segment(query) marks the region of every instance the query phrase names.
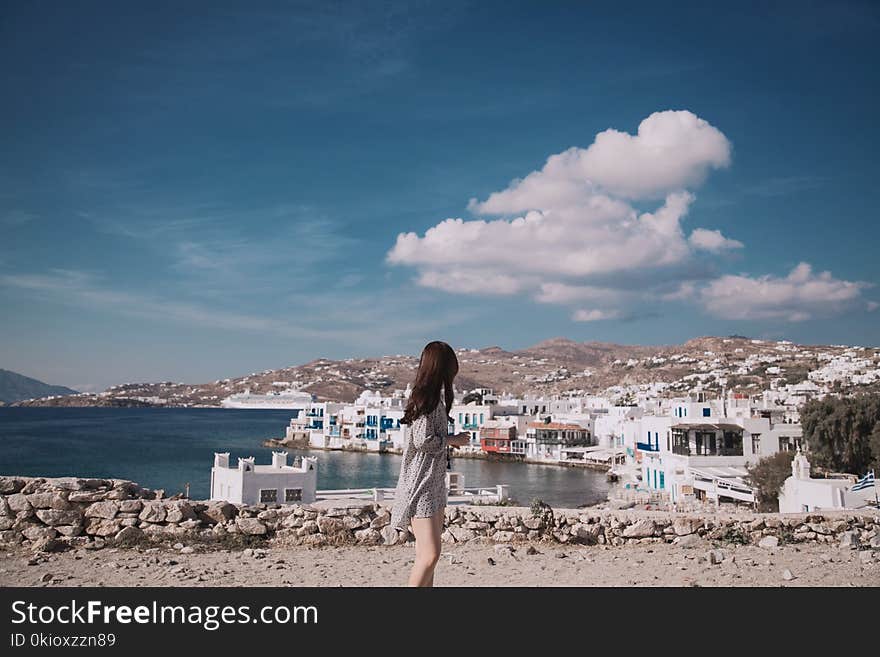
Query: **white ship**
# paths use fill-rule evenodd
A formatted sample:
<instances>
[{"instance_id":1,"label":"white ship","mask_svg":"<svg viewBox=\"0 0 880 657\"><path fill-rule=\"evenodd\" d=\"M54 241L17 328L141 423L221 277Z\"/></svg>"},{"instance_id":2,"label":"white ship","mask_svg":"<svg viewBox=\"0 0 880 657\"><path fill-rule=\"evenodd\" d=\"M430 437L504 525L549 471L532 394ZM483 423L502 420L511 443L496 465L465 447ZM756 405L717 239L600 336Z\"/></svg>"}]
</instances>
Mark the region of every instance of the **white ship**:
<instances>
[{"instance_id":1,"label":"white ship","mask_svg":"<svg viewBox=\"0 0 880 657\"><path fill-rule=\"evenodd\" d=\"M261 394L253 394L249 390L229 396L221 401L221 406L225 408L250 409L307 409L314 400L313 395L307 392L290 389L284 391Z\"/></svg>"}]
</instances>

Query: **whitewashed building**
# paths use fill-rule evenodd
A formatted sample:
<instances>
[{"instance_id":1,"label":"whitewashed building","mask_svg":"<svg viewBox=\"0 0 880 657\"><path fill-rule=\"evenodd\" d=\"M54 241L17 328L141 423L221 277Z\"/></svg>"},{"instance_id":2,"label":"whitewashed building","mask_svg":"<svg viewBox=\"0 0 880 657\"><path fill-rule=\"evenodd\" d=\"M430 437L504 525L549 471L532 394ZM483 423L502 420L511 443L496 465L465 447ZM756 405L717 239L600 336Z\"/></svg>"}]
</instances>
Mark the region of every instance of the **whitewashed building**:
<instances>
[{"instance_id":1,"label":"whitewashed building","mask_svg":"<svg viewBox=\"0 0 880 657\"><path fill-rule=\"evenodd\" d=\"M810 464L806 457L799 450L792 462L792 475L786 479L779 495L779 511L783 513L795 513L834 509L856 509L865 507L874 500L875 493L873 487L859 491L851 492L855 477L816 479L810 477Z\"/></svg>"},{"instance_id":2,"label":"whitewashed building","mask_svg":"<svg viewBox=\"0 0 880 657\"><path fill-rule=\"evenodd\" d=\"M239 504L287 504L310 503L315 502L317 477L317 459L310 457L302 457L300 467L288 465L287 461L288 455L287 451L273 452L271 465L256 465L253 457L238 459L237 467L230 467L229 462L229 453L215 453L214 465L211 471L211 500L222 500Z\"/></svg>"}]
</instances>

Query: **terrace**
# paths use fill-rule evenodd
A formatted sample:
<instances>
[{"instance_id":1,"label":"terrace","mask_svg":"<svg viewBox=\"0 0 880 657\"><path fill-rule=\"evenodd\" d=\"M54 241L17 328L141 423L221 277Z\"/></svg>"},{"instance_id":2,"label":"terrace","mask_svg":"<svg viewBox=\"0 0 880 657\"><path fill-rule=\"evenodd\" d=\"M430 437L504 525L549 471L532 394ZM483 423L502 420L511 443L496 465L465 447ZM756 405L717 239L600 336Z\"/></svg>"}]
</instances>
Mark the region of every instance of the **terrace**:
<instances>
[{"instance_id":1,"label":"terrace","mask_svg":"<svg viewBox=\"0 0 880 657\"><path fill-rule=\"evenodd\" d=\"M743 456L743 427L735 424L723 423L707 423L676 424L671 427L672 453L685 456Z\"/></svg>"}]
</instances>

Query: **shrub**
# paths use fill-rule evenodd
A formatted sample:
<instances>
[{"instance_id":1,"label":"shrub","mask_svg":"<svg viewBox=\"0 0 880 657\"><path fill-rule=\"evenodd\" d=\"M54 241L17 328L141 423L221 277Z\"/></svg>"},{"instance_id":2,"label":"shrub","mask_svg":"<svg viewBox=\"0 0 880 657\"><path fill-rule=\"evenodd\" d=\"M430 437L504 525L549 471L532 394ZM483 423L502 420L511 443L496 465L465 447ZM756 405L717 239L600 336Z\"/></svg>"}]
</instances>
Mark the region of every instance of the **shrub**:
<instances>
[{"instance_id":1,"label":"shrub","mask_svg":"<svg viewBox=\"0 0 880 657\"><path fill-rule=\"evenodd\" d=\"M794 452L779 452L771 456L763 458L756 464L748 468L748 481L754 488L759 511L766 512L778 511L778 497L786 478L791 475L791 464L794 456Z\"/></svg>"}]
</instances>

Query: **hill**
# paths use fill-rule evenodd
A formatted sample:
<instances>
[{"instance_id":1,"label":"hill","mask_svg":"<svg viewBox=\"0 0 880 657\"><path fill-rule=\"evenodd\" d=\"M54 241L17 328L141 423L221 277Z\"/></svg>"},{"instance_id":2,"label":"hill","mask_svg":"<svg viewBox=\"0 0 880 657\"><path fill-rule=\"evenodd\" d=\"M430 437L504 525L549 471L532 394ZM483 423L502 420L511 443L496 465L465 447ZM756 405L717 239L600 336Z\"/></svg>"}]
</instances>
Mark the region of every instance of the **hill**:
<instances>
[{"instance_id":1,"label":"hill","mask_svg":"<svg viewBox=\"0 0 880 657\"><path fill-rule=\"evenodd\" d=\"M659 394L677 396L697 388L714 393L723 389L752 394L778 386L802 384L844 391L866 390L880 387L880 349L869 347L797 345L791 342L732 337L698 337L680 345L646 346L593 342L577 342L561 338L547 340L526 349L509 351L495 345L480 349L458 348L460 369L456 384L459 390L487 387L516 395L573 393L619 395L626 391L650 386ZM303 364L199 384L175 383L129 383L112 387L102 393L26 401L21 405L120 406L128 405L197 406L218 406L225 397L239 392L266 393L291 387L311 392L321 400L352 402L365 388L389 394L396 389L403 389L413 380L418 361L417 354L339 360L319 359Z\"/></svg>"},{"instance_id":2,"label":"hill","mask_svg":"<svg viewBox=\"0 0 880 657\"><path fill-rule=\"evenodd\" d=\"M8 404L27 399L60 395L78 394L77 391L66 387L47 384L38 380L4 369L0 369L0 401Z\"/></svg>"}]
</instances>

